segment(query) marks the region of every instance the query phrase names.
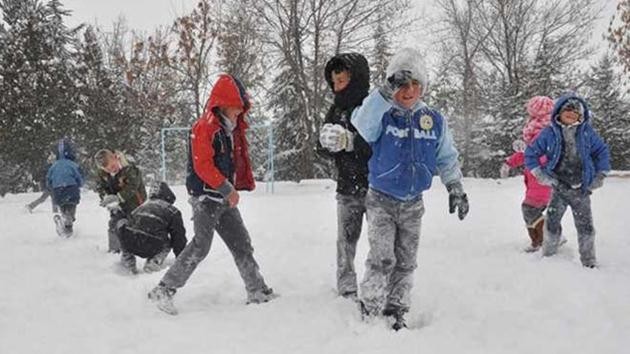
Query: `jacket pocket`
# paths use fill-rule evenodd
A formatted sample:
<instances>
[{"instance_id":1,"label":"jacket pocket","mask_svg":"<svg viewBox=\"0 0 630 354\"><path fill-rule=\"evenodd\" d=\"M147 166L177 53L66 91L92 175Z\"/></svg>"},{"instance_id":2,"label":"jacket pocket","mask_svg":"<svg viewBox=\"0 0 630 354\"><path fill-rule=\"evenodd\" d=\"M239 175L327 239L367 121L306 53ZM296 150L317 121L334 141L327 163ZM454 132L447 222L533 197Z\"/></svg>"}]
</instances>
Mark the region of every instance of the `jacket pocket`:
<instances>
[{"instance_id":1,"label":"jacket pocket","mask_svg":"<svg viewBox=\"0 0 630 354\"><path fill-rule=\"evenodd\" d=\"M390 177L399 170L402 164L400 162L398 163L388 170L384 172L377 175L376 178L392 178Z\"/></svg>"}]
</instances>

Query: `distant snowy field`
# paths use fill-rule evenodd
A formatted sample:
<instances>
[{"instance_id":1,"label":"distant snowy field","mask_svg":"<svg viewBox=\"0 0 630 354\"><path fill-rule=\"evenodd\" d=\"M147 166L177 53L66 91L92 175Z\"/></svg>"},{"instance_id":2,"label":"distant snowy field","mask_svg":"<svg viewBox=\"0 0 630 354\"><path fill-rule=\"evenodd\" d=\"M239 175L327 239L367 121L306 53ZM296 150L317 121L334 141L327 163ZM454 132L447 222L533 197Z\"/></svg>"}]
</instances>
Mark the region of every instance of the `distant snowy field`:
<instances>
[{"instance_id":1,"label":"distant snowy field","mask_svg":"<svg viewBox=\"0 0 630 354\"><path fill-rule=\"evenodd\" d=\"M80 353L183 353L529 353L630 353L630 179L609 178L604 187L593 196L599 270L584 269L580 265L574 228L570 211L564 218L565 234L569 241L557 257L542 260L539 254L522 254L527 238L519 210L523 192L521 176L502 181L466 179L464 183L471 202L471 212L463 223L447 213L447 193L436 178L433 189L424 195L426 207L408 324L413 328L396 333L389 330L384 322L362 323L354 305L335 296L335 268L336 209L333 181L312 181L276 184L276 194L266 194L262 183L256 192L243 194L240 207L254 243L256 257L267 281L282 297L263 305L244 305L244 287L226 247L217 236L209 255L174 299L181 315L172 317L160 312L146 299L146 293L157 283L164 272L125 277L117 269L118 256L106 253L107 213L99 207L95 193L85 191L78 211L75 238L61 239L55 235L49 203L39 206L31 216L22 207L37 196L33 193L0 197L0 353ZM176 187L177 206L184 212L189 240L192 236L191 211L183 187ZM360 278L363 273L368 239L363 231L356 262Z\"/></svg>"}]
</instances>

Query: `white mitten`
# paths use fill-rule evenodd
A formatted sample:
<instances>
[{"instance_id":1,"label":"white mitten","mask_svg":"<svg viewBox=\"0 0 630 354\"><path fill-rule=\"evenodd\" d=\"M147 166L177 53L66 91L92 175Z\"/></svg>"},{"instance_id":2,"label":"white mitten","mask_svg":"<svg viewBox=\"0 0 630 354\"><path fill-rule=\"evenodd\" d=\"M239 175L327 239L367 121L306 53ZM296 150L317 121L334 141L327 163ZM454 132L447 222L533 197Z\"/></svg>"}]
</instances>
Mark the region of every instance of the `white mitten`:
<instances>
[{"instance_id":1,"label":"white mitten","mask_svg":"<svg viewBox=\"0 0 630 354\"><path fill-rule=\"evenodd\" d=\"M346 129L342 126L337 124L332 124L326 123L320 131L320 135L319 139L322 146L323 147L334 153L343 150L349 151L353 151L353 146L354 134Z\"/></svg>"}]
</instances>

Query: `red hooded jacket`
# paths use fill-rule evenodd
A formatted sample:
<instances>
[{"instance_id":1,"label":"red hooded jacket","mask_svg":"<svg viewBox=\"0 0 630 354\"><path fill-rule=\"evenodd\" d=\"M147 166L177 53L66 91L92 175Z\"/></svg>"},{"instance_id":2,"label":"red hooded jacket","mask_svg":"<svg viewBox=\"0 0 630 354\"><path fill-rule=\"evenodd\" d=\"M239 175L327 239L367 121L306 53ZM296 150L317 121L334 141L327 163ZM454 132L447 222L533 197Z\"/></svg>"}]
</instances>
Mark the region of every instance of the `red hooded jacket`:
<instances>
[{"instance_id":1,"label":"red hooded jacket","mask_svg":"<svg viewBox=\"0 0 630 354\"><path fill-rule=\"evenodd\" d=\"M190 140L190 164L192 165L187 182L188 191L191 195L212 194L220 193L224 198L230 191L225 189L231 185L237 190L253 190L255 186L248 150L248 144L246 139L245 132L248 127L244 117L251 106L248 96L241 83L235 78L226 74L221 74L215 84L202 115L193 125ZM215 113L219 107L241 107L245 110L237 118L237 124L232 133L232 146L225 146L221 140L221 134L227 135L221 124L221 118Z\"/></svg>"}]
</instances>

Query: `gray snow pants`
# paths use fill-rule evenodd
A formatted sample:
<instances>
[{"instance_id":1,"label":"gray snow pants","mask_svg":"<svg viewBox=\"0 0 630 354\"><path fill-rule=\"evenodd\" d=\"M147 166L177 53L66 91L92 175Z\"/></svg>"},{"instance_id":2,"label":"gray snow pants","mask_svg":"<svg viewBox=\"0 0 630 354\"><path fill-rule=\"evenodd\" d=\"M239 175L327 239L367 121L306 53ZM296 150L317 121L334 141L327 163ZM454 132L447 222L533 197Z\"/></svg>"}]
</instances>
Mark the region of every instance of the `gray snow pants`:
<instances>
[{"instance_id":1,"label":"gray snow pants","mask_svg":"<svg viewBox=\"0 0 630 354\"><path fill-rule=\"evenodd\" d=\"M421 224L421 218L424 213L424 206L421 196L413 200L407 201L401 201L374 190L370 189L366 197L366 202L368 226L368 235L370 248L366 264L366 269L363 281L361 285L361 300L370 314L378 314L384 309L391 309L403 312L408 311L410 304L410 294L413 284L413 273L417 266L417 253Z\"/></svg>"},{"instance_id":2,"label":"gray snow pants","mask_svg":"<svg viewBox=\"0 0 630 354\"><path fill-rule=\"evenodd\" d=\"M71 227L76 219L75 217L76 215L76 209L77 205L75 204L66 204L59 206L59 207L63 222L66 227L66 228Z\"/></svg>"},{"instance_id":3,"label":"gray snow pants","mask_svg":"<svg viewBox=\"0 0 630 354\"><path fill-rule=\"evenodd\" d=\"M358 293L357 279L354 264L357 244L360 237L362 226L363 216L366 210L365 205L365 195L344 195L338 193L336 197L337 201L337 224L338 228L337 243L337 288L340 295L351 293Z\"/></svg>"},{"instance_id":4,"label":"gray snow pants","mask_svg":"<svg viewBox=\"0 0 630 354\"><path fill-rule=\"evenodd\" d=\"M254 258L250 237L237 208L230 208L226 205L201 197L191 197L190 200L193 210L194 236L177 258L175 262L168 270L160 282L169 288L179 288L183 287L200 262L206 257L210 249L215 229L223 240L232 254L239 272L244 282L248 295L268 289L259 270L258 265Z\"/></svg>"},{"instance_id":5,"label":"gray snow pants","mask_svg":"<svg viewBox=\"0 0 630 354\"><path fill-rule=\"evenodd\" d=\"M579 189L572 189L560 187L554 187L551 199L547 209L543 247L543 256L550 256L556 254L562 235L562 231L561 220L569 205L571 208L578 236L579 251L581 261L584 266L592 266L596 265L595 247L594 243L595 237L595 233L591 208L590 194L585 194Z\"/></svg>"}]
</instances>

